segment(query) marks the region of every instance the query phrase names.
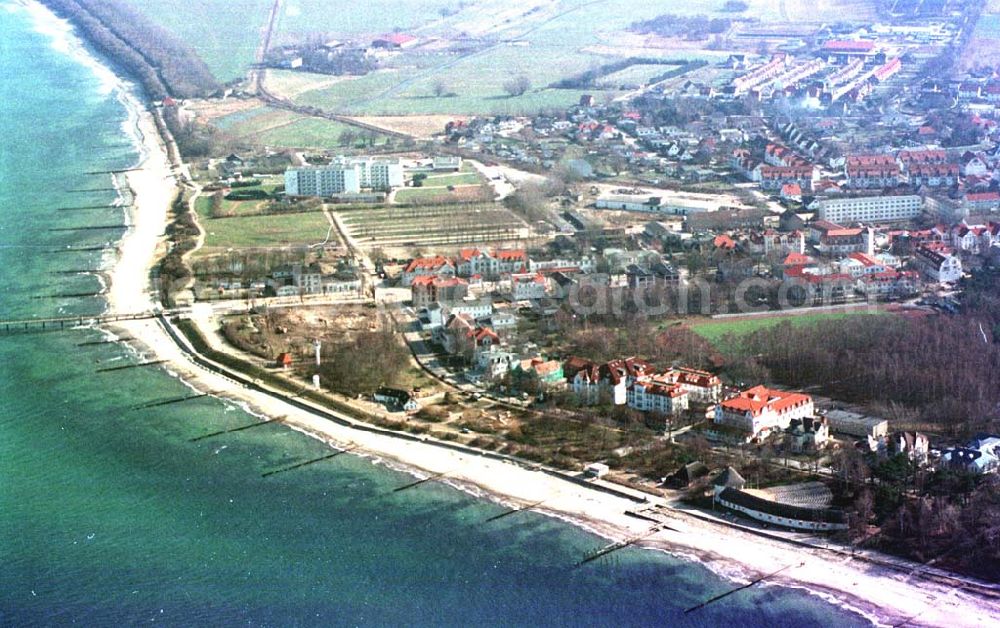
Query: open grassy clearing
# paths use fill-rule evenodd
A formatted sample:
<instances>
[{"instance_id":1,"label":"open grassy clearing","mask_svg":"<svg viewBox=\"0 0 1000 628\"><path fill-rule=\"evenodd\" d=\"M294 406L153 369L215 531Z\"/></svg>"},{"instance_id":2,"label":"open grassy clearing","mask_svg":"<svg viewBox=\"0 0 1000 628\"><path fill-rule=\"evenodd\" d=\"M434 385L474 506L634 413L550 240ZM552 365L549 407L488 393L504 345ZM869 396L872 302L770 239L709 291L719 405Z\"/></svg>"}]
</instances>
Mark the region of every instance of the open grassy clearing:
<instances>
[{"instance_id":1,"label":"open grassy clearing","mask_svg":"<svg viewBox=\"0 0 1000 628\"><path fill-rule=\"evenodd\" d=\"M230 249L251 248L272 248L309 245L324 242L329 231L329 224L324 215L319 212L298 214L220 218L214 219L210 217L210 198L200 198L195 204L201 226L205 231L205 243L196 255L206 256L225 252ZM248 212L250 205L257 202L240 202L247 207Z\"/></svg>"},{"instance_id":2,"label":"open grassy clearing","mask_svg":"<svg viewBox=\"0 0 1000 628\"><path fill-rule=\"evenodd\" d=\"M691 330L720 349L727 349L726 336L731 334L737 337L750 334L759 330L769 328L787 321L794 326L800 326L814 324L821 321L842 319L853 316L866 315L882 315L887 313L881 310L870 311L864 308L852 310L840 311L828 311L805 314L791 315L783 315L779 313L773 316L762 316L746 318L709 320L696 323L690 325Z\"/></svg>"},{"instance_id":3,"label":"open grassy clearing","mask_svg":"<svg viewBox=\"0 0 1000 628\"><path fill-rule=\"evenodd\" d=\"M178 36L196 51L220 81L228 81L243 76L253 61L255 52L259 42L260 28L264 25L272 0L201 0L197 2L178 2L174 0L127 0L161 26Z\"/></svg>"}]
</instances>

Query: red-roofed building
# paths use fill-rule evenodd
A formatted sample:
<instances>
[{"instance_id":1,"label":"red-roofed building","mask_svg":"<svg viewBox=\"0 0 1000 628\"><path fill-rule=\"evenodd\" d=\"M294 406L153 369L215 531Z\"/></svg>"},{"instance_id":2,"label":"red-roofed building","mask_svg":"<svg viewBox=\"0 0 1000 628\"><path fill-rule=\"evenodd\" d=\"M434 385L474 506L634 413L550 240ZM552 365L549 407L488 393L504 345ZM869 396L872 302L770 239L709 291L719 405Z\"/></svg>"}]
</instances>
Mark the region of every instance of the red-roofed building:
<instances>
[{"instance_id":1,"label":"red-roofed building","mask_svg":"<svg viewBox=\"0 0 1000 628\"><path fill-rule=\"evenodd\" d=\"M713 239L713 245L716 249L729 250L733 250L737 247L737 243L728 235L724 234L720 234Z\"/></svg>"},{"instance_id":2,"label":"red-roofed building","mask_svg":"<svg viewBox=\"0 0 1000 628\"><path fill-rule=\"evenodd\" d=\"M796 201L801 200L802 194L802 188L800 184L794 183L789 183L782 186L780 194L782 199Z\"/></svg>"},{"instance_id":3,"label":"red-roofed building","mask_svg":"<svg viewBox=\"0 0 1000 628\"><path fill-rule=\"evenodd\" d=\"M627 388L627 405L632 408L644 412L651 412L664 415L677 414L689 408L689 393L677 384L660 382L655 379L645 381L637 382Z\"/></svg>"},{"instance_id":4,"label":"red-roofed building","mask_svg":"<svg viewBox=\"0 0 1000 628\"><path fill-rule=\"evenodd\" d=\"M548 283L544 275L540 273L513 273L510 278L511 292L511 298L515 301L544 299L547 295L547 291Z\"/></svg>"},{"instance_id":5,"label":"red-roofed building","mask_svg":"<svg viewBox=\"0 0 1000 628\"><path fill-rule=\"evenodd\" d=\"M455 264L449 259L442 256L416 258L410 261L402 273L402 285L406 287L410 286L415 278L419 276L434 276L442 278L450 278L455 276Z\"/></svg>"},{"instance_id":6,"label":"red-roofed building","mask_svg":"<svg viewBox=\"0 0 1000 628\"><path fill-rule=\"evenodd\" d=\"M760 187L765 190L780 190L786 185L791 184L799 186L800 191L804 189L811 189L813 183L818 177L818 168L810 164L802 164L790 166L778 166L762 165L759 170L760 176Z\"/></svg>"},{"instance_id":7,"label":"red-roofed building","mask_svg":"<svg viewBox=\"0 0 1000 628\"><path fill-rule=\"evenodd\" d=\"M395 32L383 34L379 36L372 41L372 46L376 48L397 49L406 48L414 46L418 41L417 37L408 34Z\"/></svg>"},{"instance_id":8,"label":"red-roofed building","mask_svg":"<svg viewBox=\"0 0 1000 628\"><path fill-rule=\"evenodd\" d=\"M964 200L966 207L975 211L991 211L1000 207L1000 192L992 191L984 192L967 193Z\"/></svg>"},{"instance_id":9,"label":"red-roofed building","mask_svg":"<svg viewBox=\"0 0 1000 628\"><path fill-rule=\"evenodd\" d=\"M911 185L915 186L936 187L951 187L959 182L960 168L958 164L950 163L939 163L937 164L914 164L909 166L908 172Z\"/></svg>"},{"instance_id":10,"label":"red-roofed building","mask_svg":"<svg viewBox=\"0 0 1000 628\"><path fill-rule=\"evenodd\" d=\"M847 157L845 167L848 186L857 189L884 188L898 186L902 180L900 166L892 155L855 155Z\"/></svg>"},{"instance_id":11,"label":"red-roofed building","mask_svg":"<svg viewBox=\"0 0 1000 628\"><path fill-rule=\"evenodd\" d=\"M738 429L747 434L747 440L755 439L775 431L782 431L788 428L793 419L800 419L813 416L814 410L813 400L810 396L800 393L774 390L761 385L742 392L716 405L715 423Z\"/></svg>"},{"instance_id":12,"label":"red-roofed building","mask_svg":"<svg viewBox=\"0 0 1000 628\"><path fill-rule=\"evenodd\" d=\"M692 401L703 403L717 403L721 395L722 387L721 380L715 375L704 371L682 367L675 367L660 375L654 376L654 380L678 385L690 394Z\"/></svg>"},{"instance_id":13,"label":"red-roofed building","mask_svg":"<svg viewBox=\"0 0 1000 628\"><path fill-rule=\"evenodd\" d=\"M879 82L884 82L902 70L902 61L897 57L888 61L873 72L872 77Z\"/></svg>"}]
</instances>

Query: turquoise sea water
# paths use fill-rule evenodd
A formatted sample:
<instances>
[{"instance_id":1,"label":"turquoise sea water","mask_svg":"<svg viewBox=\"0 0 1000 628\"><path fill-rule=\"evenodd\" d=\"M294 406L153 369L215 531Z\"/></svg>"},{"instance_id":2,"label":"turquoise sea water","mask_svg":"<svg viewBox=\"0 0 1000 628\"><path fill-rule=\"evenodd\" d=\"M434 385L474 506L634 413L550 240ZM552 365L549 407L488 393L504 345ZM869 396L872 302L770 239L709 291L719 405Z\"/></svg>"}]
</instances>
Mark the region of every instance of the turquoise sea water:
<instances>
[{"instance_id":1,"label":"turquoise sea water","mask_svg":"<svg viewBox=\"0 0 1000 628\"><path fill-rule=\"evenodd\" d=\"M260 473L324 454L326 446L300 434L270 425L191 443L193 437L257 420L236 406L213 398L145 409L136 406L188 394L185 385L162 370L148 368L98 374L97 369L140 359L122 345L85 345L103 338L100 331L85 330L45 335L0 337L0 626L131 626L147 622L178 626L425 625L688 625L790 626L863 624L863 620L802 592L774 587L747 590L690 616L681 611L732 586L700 566L650 551L630 550L579 569L571 568L584 552L603 544L601 538L535 513L484 523L502 507L441 485L429 484L397 495L390 492L410 477L369 460L348 455L266 479ZM110 177L83 173L132 165L137 158L127 136L129 114L114 78L92 65L63 30L11 3L0 6L0 319L102 310L100 298L57 298L52 295L99 290L95 276L56 273L100 267L102 253L54 252L69 246L91 246L114 240L119 231L49 231L70 226L120 224L124 219L118 210L58 212L55 207L110 203L114 192L69 192L110 187Z\"/></svg>"}]
</instances>

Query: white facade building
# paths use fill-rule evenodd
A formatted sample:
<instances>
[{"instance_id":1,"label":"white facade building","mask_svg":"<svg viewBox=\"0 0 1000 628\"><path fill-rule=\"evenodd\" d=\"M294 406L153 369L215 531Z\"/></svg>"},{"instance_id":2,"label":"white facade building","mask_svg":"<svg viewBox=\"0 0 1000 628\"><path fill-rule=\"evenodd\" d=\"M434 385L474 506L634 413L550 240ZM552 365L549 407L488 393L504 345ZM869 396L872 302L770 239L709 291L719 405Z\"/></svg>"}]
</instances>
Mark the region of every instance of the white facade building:
<instances>
[{"instance_id":1,"label":"white facade building","mask_svg":"<svg viewBox=\"0 0 1000 628\"><path fill-rule=\"evenodd\" d=\"M387 191L404 185L403 169L401 163L397 160L376 159L368 157L360 158L352 158L338 157L330 165L292 168L285 172L285 184L286 194L290 196L331 196L339 194L358 194L364 189Z\"/></svg>"},{"instance_id":2,"label":"white facade building","mask_svg":"<svg viewBox=\"0 0 1000 628\"><path fill-rule=\"evenodd\" d=\"M858 222L874 222L911 220L920 216L923 209L923 198L918 195L890 195L886 196L868 196L820 199L813 204L817 219L842 224L848 224Z\"/></svg>"}]
</instances>

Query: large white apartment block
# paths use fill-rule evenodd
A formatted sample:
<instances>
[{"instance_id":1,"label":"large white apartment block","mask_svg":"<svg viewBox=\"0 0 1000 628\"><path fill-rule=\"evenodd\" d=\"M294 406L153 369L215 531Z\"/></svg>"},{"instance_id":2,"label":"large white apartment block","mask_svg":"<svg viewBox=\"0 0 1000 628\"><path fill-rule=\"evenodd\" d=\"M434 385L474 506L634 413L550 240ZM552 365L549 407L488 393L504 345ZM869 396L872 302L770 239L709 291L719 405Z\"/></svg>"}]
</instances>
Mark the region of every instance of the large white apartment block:
<instances>
[{"instance_id":1,"label":"large white apartment block","mask_svg":"<svg viewBox=\"0 0 1000 628\"><path fill-rule=\"evenodd\" d=\"M817 220L823 220L841 224L848 224L858 222L874 222L911 220L920 216L923 209L923 198L918 195L887 195L885 196L866 196L819 199L814 205Z\"/></svg>"},{"instance_id":2,"label":"large white apartment block","mask_svg":"<svg viewBox=\"0 0 1000 628\"><path fill-rule=\"evenodd\" d=\"M355 158L339 157L328 165L287 169L285 176L285 184L286 194L290 196L331 196L341 194L358 194L364 189L387 191L404 185L403 169L401 163L397 160L377 159L369 157Z\"/></svg>"}]
</instances>

